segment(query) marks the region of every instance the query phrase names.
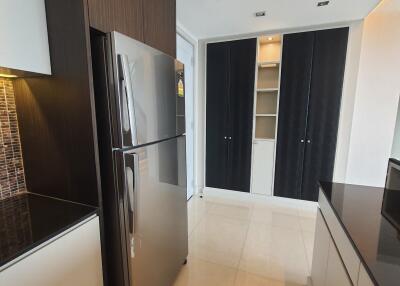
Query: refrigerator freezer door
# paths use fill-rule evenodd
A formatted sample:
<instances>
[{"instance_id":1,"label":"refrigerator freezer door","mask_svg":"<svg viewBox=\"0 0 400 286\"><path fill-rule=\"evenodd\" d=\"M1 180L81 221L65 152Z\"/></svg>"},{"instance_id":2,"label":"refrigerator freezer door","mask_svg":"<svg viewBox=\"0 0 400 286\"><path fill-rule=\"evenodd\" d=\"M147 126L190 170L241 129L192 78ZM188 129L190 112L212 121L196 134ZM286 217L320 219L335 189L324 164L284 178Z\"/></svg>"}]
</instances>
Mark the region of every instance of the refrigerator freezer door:
<instances>
[{"instance_id":1,"label":"refrigerator freezer door","mask_svg":"<svg viewBox=\"0 0 400 286\"><path fill-rule=\"evenodd\" d=\"M185 111L183 65L171 57L144 44L117 32L112 32L109 37L112 47L111 60L114 72L114 86L116 98L112 102L111 106L115 105L115 112L112 112L112 116L117 117L113 120L115 127L121 132L113 132L121 137L114 140L114 147L121 148L136 146L158 141L184 134L185 130Z\"/></svg>"},{"instance_id":2,"label":"refrigerator freezer door","mask_svg":"<svg viewBox=\"0 0 400 286\"><path fill-rule=\"evenodd\" d=\"M125 222L126 244L131 286L159 286L172 285L188 253L187 213L186 196L186 171L185 148L185 137L181 136L154 144L124 152L118 151L123 159L123 163L119 168L124 183L122 192L126 193L125 212Z\"/></svg>"}]
</instances>

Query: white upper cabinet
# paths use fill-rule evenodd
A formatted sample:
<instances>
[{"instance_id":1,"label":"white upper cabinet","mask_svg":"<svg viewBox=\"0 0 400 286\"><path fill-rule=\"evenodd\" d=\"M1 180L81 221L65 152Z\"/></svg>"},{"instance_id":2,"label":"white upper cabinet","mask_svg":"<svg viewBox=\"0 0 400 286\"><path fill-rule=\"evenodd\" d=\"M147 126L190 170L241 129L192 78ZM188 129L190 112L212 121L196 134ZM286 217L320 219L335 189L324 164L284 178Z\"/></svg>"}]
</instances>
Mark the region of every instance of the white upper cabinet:
<instances>
[{"instance_id":1,"label":"white upper cabinet","mask_svg":"<svg viewBox=\"0 0 400 286\"><path fill-rule=\"evenodd\" d=\"M0 73L5 74L13 74L23 71L45 74L51 74L51 69L49 51L45 6L44 0L0 0Z\"/></svg>"}]
</instances>

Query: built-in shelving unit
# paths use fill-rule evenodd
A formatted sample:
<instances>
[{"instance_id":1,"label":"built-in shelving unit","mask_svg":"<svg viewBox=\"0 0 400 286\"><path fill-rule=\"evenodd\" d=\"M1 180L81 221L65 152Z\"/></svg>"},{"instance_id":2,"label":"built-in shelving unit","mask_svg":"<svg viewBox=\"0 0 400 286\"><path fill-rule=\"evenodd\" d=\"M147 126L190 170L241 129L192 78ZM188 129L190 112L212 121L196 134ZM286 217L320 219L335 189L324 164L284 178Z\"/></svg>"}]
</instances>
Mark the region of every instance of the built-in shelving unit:
<instances>
[{"instance_id":1,"label":"built-in shelving unit","mask_svg":"<svg viewBox=\"0 0 400 286\"><path fill-rule=\"evenodd\" d=\"M279 88L280 74L281 50L281 38L280 34L275 36L262 36L258 40L257 73L255 107L255 140L260 139L275 139L277 119L277 112Z\"/></svg>"},{"instance_id":2,"label":"built-in shelving unit","mask_svg":"<svg viewBox=\"0 0 400 286\"><path fill-rule=\"evenodd\" d=\"M275 160L275 141L277 130L277 118L279 97L280 77L281 60L282 38L281 34L273 36L263 36L258 38L257 53L256 74L254 108L253 154L252 165L252 183L251 192L256 194L269 195L273 195L273 183Z\"/></svg>"}]
</instances>

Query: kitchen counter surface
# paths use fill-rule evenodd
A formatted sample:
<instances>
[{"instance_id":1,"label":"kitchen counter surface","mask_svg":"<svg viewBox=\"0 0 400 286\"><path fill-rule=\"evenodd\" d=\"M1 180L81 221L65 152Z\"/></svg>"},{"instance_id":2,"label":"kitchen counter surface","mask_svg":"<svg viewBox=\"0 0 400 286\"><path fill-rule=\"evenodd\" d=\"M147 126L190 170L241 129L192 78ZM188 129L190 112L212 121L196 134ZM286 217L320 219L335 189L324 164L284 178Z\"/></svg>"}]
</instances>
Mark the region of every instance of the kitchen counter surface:
<instances>
[{"instance_id":1,"label":"kitchen counter surface","mask_svg":"<svg viewBox=\"0 0 400 286\"><path fill-rule=\"evenodd\" d=\"M384 189L364 186L322 182L320 185L323 192L334 211L335 214L342 225L349 239L352 243L371 279L376 285L383 286L399 285L400 277L400 235L398 230L383 216L381 212ZM400 207L400 197L397 205Z\"/></svg>"},{"instance_id":2,"label":"kitchen counter surface","mask_svg":"<svg viewBox=\"0 0 400 286\"><path fill-rule=\"evenodd\" d=\"M0 200L0 269L11 261L18 258L43 243L51 239L91 216L97 214L97 208L89 206L52 198L42 196L31 193L25 193L4 200Z\"/></svg>"}]
</instances>

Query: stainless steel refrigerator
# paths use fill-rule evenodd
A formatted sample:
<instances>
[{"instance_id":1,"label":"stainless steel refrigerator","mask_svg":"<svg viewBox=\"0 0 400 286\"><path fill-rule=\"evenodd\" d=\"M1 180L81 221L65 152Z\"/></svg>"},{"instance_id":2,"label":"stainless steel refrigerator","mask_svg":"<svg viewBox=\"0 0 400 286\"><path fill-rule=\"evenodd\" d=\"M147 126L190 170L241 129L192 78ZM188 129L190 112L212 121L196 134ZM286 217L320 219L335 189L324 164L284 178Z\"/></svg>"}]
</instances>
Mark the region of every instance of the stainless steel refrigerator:
<instances>
[{"instance_id":1,"label":"stainless steel refrigerator","mask_svg":"<svg viewBox=\"0 0 400 286\"><path fill-rule=\"evenodd\" d=\"M106 35L92 30L91 35L93 74L95 97L102 193L102 207L105 267L108 285L141 286L167 286L172 284L188 254L186 191L185 124L183 65L171 57L138 41L116 32Z\"/></svg>"}]
</instances>

